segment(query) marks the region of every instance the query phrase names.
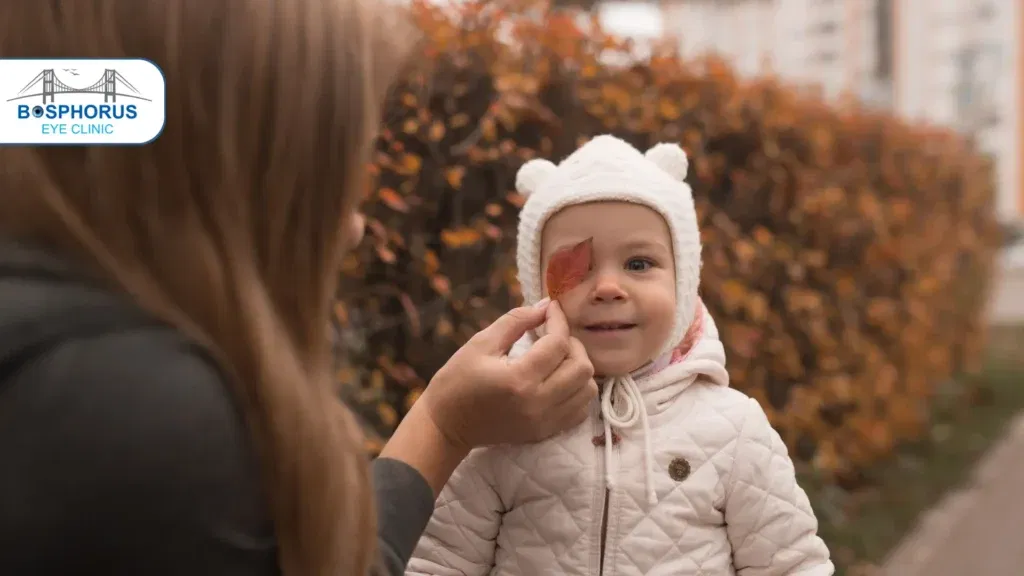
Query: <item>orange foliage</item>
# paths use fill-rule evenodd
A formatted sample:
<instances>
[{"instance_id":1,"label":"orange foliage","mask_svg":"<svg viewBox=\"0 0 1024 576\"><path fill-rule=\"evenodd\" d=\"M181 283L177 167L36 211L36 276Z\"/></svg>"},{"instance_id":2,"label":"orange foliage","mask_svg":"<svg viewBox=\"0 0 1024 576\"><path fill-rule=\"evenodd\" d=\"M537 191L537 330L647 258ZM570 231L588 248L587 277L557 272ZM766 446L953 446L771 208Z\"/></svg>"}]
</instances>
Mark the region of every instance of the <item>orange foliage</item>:
<instances>
[{"instance_id":1,"label":"orange foliage","mask_svg":"<svg viewBox=\"0 0 1024 576\"><path fill-rule=\"evenodd\" d=\"M722 331L734 385L760 401L796 456L840 476L885 455L894 443L921 433L933 387L954 373L976 368L984 335L981 311L999 237L992 213L993 180L989 163L951 133L915 127L849 105L838 110L768 79L741 81L719 60L687 62L666 49L627 65L629 44L606 35L594 21L553 10L537 0L475 1L447 7L420 0L411 10L428 38L423 61L397 87L389 102L371 173L378 184L367 205L368 234L355 259L345 263L346 305L337 307L339 336L350 366L343 372L350 401L379 436L386 436L435 372L463 341L518 301L513 252L517 212L523 200L513 189L516 169L536 155L559 160L586 138L609 131L644 149L659 141L676 141L691 153L691 175L705 244L702 295Z\"/></svg>"}]
</instances>

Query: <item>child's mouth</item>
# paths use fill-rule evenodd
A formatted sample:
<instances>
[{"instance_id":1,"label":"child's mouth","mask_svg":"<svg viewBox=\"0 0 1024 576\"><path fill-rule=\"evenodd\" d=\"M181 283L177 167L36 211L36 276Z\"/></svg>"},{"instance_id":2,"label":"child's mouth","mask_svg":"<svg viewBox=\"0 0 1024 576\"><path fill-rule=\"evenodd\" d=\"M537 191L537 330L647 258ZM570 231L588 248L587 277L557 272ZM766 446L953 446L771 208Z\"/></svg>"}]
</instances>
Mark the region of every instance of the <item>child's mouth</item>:
<instances>
[{"instance_id":1,"label":"child's mouth","mask_svg":"<svg viewBox=\"0 0 1024 576\"><path fill-rule=\"evenodd\" d=\"M636 324L628 323L597 323L585 326L585 331L596 333L611 333L624 331L632 329L636 327Z\"/></svg>"}]
</instances>

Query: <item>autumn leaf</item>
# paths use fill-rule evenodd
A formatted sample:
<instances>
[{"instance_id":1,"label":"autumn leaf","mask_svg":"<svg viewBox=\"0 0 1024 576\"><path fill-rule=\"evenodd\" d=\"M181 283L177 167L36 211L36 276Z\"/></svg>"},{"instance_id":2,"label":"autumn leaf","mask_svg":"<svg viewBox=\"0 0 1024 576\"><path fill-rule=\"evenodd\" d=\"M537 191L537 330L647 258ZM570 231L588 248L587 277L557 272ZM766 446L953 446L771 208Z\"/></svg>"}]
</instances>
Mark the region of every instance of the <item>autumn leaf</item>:
<instances>
[{"instance_id":1,"label":"autumn leaf","mask_svg":"<svg viewBox=\"0 0 1024 576\"><path fill-rule=\"evenodd\" d=\"M517 208L522 208L525 204L525 197L517 192L513 191L508 193L505 198L507 202Z\"/></svg>"},{"instance_id":2,"label":"autumn leaf","mask_svg":"<svg viewBox=\"0 0 1024 576\"><path fill-rule=\"evenodd\" d=\"M422 390L416 389L411 391L406 395L404 403L404 407L406 412L410 411L415 403L420 397L422 393Z\"/></svg>"},{"instance_id":3,"label":"autumn leaf","mask_svg":"<svg viewBox=\"0 0 1024 576\"><path fill-rule=\"evenodd\" d=\"M740 326L733 326L729 335L729 341L732 346L732 350L740 357L744 359L752 359L758 354L759 346L762 337L761 332L748 326L738 325Z\"/></svg>"},{"instance_id":4,"label":"autumn leaf","mask_svg":"<svg viewBox=\"0 0 1024 576\"><path fill-rule=\"evenodd\" d=\"M377 415L380 420L386 427L391 428L397 424L398 420L398 415L396 410L391 405L382 403L377 405Z\"/></svg>"},{"instance_id":5,"label":"autumn leaf","mask_svg":"<svg viewBox=\"0 0 1024 576\"><path fill-rule=\"evenodd\" d=\"M405 154L401 160L401 167L408 173L413 174L419 172L422 166L422 160L419 156L412 154Z\"/></svg>"},{"instance_id":6,"label":"autumn leaf","mask_svg":"<svg viewBox=\"0 0 1024 576\"><path fill-rule=\"evenodd\" d=\"M380 188L377 194L379 199L387 206L393 210L403 213L408 213L409 207L405 200L392 188Z\"/></svg>"},{"instance_id":7,"label":"autumn leaf","mask_svg":"<svg viewBox=\"0 0 1024 576\"><path fill-rule=\"evenodd\" d=\"M425 271L427 275L431 275L437 272L440 268L440 262L436 253L432 250L427 249L423 256L423 262Z\"/></svg>"},{"instance_id":8,"label":"autumn leaf","mask_svg":"<svg viewBox=\"0 0 1024 576\"><path fill-rule=\"evenodd\" d=\"M397 257L392 250L391 251L388 247L381 245L376 246L376 251L381 261L387 264L391 264L396 263Z\"/></svg>"},{"instance_id":9,"label":"autumn leaf","mask_svg":"<svg viewBox=\"0 0 1024 576\"><path fill-rule=\"evenodd\" d=\"M466 171L465 167L457 165L448 168L445 172L445 177L447 182L452 188L457 190L461 188L463 179Z\"/></svg>"},{"instance_id":10,"label":"autumn leaf","mask_svg":"<svg viewBox=\"0 0 1024 576\"><path fill-rule=\"evenodd\" d=\"M474 245L481 240L481 233L474 229L467 227L451 230L442 230L440 237L445 246L452 248L460 248Z\"/></svg>"},{"instance_id":11,"label":"autumn leaf","mask_svg":"<svg viewBox=\"0 0 1024 576\"><path fill-rule=\"evenodd\" d=\"M444 138L446 131L444 124L440 121L434 121L431 126L429 134L429 137L432 142L439 142Z\"/></svg>"},{"instance_id":12,"label":"autumn leaf","mask_svg":"<svg viewBox=\"0 0 1024 576\"><path fill-rule=\"evenodd\" d=\"M334 306L334 314L337 321L343 326L347 326L349 323L349 316L347 308L343 302L336 302Z\"/></svg>"},{"instance_id":13,"label":"autumn leaf","mask_svg":"<svg viewBox=\"0 0 1024 576\"><path fill-rule=\"evenodd\" d=\"M451 285L449 280L444 275L436 274L431 279L431 284L437 293L446 297L451 294Z\"/></svg>"},{"instance_id":14,"label":"autumn leaf","mask_svg":"<svg viewBox=\"0 0 1024 576\"><path fill-rule=\"evenodd\" d=\"M551 255L545 276L549 297L554 300L576 287L584 280L592 265L593 238L589 238L571 247L561 249Z\"/></svg>"}]
</instances>

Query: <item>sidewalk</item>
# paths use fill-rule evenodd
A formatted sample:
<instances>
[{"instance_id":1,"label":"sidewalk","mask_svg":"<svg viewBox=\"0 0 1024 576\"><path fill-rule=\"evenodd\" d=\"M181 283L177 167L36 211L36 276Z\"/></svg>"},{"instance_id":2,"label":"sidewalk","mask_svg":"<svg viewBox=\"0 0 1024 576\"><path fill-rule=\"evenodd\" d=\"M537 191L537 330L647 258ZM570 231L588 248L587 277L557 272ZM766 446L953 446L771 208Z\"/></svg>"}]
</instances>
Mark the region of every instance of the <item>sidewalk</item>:
<instances>
[{"instance_id":1,"label":"sidewalk","mask_svg":"<svg viewBox=\"0 0 1024 576\"><path fill-rule=\"evenodd\" d=\"M1024 260L1024 256L1012 261L1007 258L1003 259L1003 265L1000 270L997 283L992 298L990 311L991 319L994 324L1005 324L1024 323Z\"/></svg>"},{"instance_id":2,"label":"sidewalk","mask_svg":"<svg viewBox=\"0 0 1024 576\"><path fill-rule=\"evenodd\" d=\"M882 576L1019 576L1024 573L1024 456L1024 415L1020 415L1012 424L1005 438L989 452L979 465L969 486L948 496L923 517L918 527L890 556L881 571Z\"/></svg>"},{"instance_id":3,"label":"sidewalk","mask_svg":"<svg viewBox=\"0 0 1024 576\"><path fill-rule=\"evenodd\" d=\"M1011 424L1005 437L992 447L976 468L968 485L946 497L922 517L917 527L891 554L880 571L880 576L1024 576L1024 414L1020 414ZM990 316L993 325L1024 324L1024 266L1011 266L1003 270L992 301Z\"/></svg>"}]
</instances>

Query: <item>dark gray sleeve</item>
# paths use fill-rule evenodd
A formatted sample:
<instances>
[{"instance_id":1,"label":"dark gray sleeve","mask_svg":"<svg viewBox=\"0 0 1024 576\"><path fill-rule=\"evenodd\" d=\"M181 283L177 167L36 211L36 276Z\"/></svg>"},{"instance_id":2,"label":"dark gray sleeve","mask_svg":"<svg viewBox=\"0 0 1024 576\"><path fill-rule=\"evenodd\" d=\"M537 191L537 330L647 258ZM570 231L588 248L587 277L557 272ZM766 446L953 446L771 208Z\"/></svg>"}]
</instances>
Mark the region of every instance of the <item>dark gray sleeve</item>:
<instances>
[{"instance_id":1,"label":"dark gray sleeve","mask_svg":"<svg viewBox=\"0 0 1024 576\"><path fill-rule=\"evenodd\" d=\"M401 461L385 458L379 458L373 462L373 480L378 512L378 544L381 556L381 566L379 576L402 576L418 541L433 513L435 498L432 490L425 480L415 469Z\"/></svg>"}]
</instances>

